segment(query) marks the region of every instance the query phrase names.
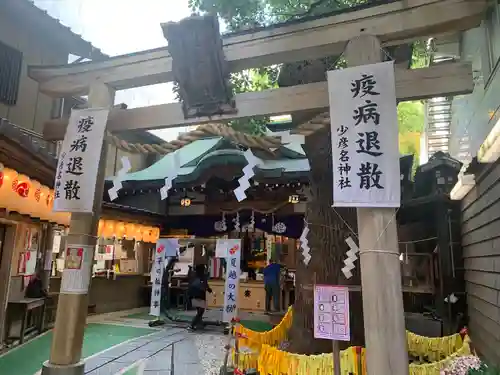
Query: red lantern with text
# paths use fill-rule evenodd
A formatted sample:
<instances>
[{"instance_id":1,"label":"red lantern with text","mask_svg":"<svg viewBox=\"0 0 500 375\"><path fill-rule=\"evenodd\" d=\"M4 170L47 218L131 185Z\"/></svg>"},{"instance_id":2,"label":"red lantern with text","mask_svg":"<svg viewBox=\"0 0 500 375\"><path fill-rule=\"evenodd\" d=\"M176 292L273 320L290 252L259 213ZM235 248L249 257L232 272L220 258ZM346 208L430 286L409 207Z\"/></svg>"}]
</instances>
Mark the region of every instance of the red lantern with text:
<instances>
[{"instance_id":1,"label":"red lantern with text","mask_svg":"<svg viewBox=\"0 0 500 375\"><path fill-rule=\"evenodd\" d=\"M30 214L31 209L28 197L30 189L30 180L28 176L19 174L17 180L12 182L12 188L15 194L14 195L11 204L11 210L18 212L22 214Z\"/></svg>"}]
</instances>

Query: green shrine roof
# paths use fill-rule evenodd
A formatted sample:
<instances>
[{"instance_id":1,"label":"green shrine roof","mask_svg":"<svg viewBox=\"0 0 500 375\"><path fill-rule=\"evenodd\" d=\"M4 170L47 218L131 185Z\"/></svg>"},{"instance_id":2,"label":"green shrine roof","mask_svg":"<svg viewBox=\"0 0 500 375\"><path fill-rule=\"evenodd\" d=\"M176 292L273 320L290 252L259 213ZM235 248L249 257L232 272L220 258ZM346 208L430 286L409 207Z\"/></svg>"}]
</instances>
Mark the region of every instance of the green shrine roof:
<instances>
[{"instance_id":1,"label":"green shrine roof","mask_svg":"<svg viewBox=\"0 0 500 375\"><path fill-rule=\"evenodd\" d=\"M152 181L165 179L175 167L176 156L180 162L180 170L176 182L186 182L194 180L205 170L214 167L221 167L225 165L234 164L246 165L246 160L241 150L221 137L215 137L195 141L181 148L173 153L168 154L151 166L140 171L126 174L123 181ZM306 155L300 144L289 144L281 147L275 151L276 158L270 159L258 151L254 151L254 155L261 160L255 168L256 173L262 174L266 177L280 177L285 174L302 175L306 174L310 169Z\"/></svg>"}]
</instances>

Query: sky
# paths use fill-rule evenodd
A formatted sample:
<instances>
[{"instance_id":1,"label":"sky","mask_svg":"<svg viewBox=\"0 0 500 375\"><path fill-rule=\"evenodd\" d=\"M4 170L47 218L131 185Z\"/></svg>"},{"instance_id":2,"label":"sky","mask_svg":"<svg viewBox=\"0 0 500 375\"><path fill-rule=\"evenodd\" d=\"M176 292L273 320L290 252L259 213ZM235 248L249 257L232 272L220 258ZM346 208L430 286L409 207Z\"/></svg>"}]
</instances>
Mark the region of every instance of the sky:
<instances>
[{"instance_id":1,"label":"sky","mask_svg":"<svg viewBox=\"0 0 500 375\"><path fill-rule=\"evenodd\" d=\"M166 41L162 33L161 23L171 21L177 21L190 15L188 0L45 0L34 0L35 4L67 26L107 54L113 56L166 46ZM172 92L172 84L168 83L116 92L115 103L127 103L129 108L148 106L174 102L175 98ZM178 134L190 130L184 126L180 128L156 130L150 132L168 141L176 138Z\"/></svg>"}]
</instances>

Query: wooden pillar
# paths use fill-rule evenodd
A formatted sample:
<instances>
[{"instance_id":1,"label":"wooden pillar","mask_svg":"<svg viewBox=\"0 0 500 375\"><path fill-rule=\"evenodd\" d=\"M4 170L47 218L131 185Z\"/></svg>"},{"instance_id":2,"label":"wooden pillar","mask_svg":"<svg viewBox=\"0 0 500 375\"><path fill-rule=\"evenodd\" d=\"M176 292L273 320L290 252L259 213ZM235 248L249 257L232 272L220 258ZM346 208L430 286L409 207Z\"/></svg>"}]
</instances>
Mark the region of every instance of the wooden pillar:
<instances>
[{"instance_id":1,"label":"wooden pillar","mask_svg":"<svg viewBox=\"0 0 500 375\"><path fill-rule=\"evenodd\" d=\"M453 292L454 280L450 242L450 232L449 221L450 217L447 205L442 199L437 203L436 212L436 222L438 242L439 281L440 285L437 295L437 305L439 314L443 320L442 335L450 335L454 333L454 330L452 326L452 318L451 303L445 303L445 298Z\"/></svg>"},{"instance_id":2,"label":"wooden pillar","mask_svg":"<svg viewBox=\"0 0 500 375\"><path fill-rule=\"evenodd\" d=\"M52 252L54 232L54 225L48 224L43 225L43 239L41 245L41 251L43 252L42 257L41 267L43 287L47 290L49 290L50 284L51 270L46 270L45 267L46 261L49 256L52 260Z\"/></svg>"},{"instance_id":3,"label":"wooden pillar","mask_svg":"<svg viewBox=\"0 0 500 375\"><path fill-rule=\"evenodd\" d=\"M364 324L367 362L367 370L369 375L385 375L390 374L407 375L409 371L403 304L396 217L394 209L388 208L357 208L357 214L359 238ZM370 35L363 35L350 41L346 48L345 56L349 66L357 66L382 62L383 52L378 39Z\"/></svg>"},{"instance_id":4,"label":"wooden pillar","mask_svg":"<svg viewBox=\"0 0 500 375\"><path fill-rule=\"evenodd\" d=\"M15 250L17 227L14 223L14 225L6 225L4 243L0 245L1 246L3 245L2 259L0 259L0 336L0 348L2 348L5 334L5 321L8 302L9 292L11 277L11 270L13 266L12 258Z\"/></svg>"},{"instance_id":5,"label":"wooden pillar","mask_svg":"<svg viewBox=\"0 0 500 375\"><path fill-rule=\"evenodd\" d=\"M55 326L49 362L44 363L42 375L56 374L67 375L84 375L84 367L81 359L84 331L86 323L88 304L88 294L69 294L61 293L59 297ZM70 227L66 245L76 244L91 245L94 252L97 239L97 231L101 208L105 177L106 158L108 149L106 141L104 140L99 163L93 207L93 213L72 213ZM94 108L112 107L114 103L114 91L102 83L93 83L90 88L88 99L89 107Z\"/></svg>"}]
</instances>

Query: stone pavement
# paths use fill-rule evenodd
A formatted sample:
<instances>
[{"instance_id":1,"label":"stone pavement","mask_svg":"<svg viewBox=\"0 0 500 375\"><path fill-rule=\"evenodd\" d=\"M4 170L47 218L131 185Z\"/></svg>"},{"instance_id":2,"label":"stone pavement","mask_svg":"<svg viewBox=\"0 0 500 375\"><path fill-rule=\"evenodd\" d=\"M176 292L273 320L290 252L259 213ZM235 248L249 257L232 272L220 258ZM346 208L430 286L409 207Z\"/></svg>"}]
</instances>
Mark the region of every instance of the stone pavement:
<instances>
[{"instance_id":1,"label":"stone pavement","mask_svg":"<svg viewBox=\"0 0 500 375\"><path fill-rule=\"evenodd\" d=\"M205 331L198 333L191 333L181 328L166 327L153 334L133 340L129 342L112 348L87 359L85 363L85 375L129 375L133 374L156 375L193 375L198 374L213 375L218 374L223 358L224 337L221 333Z\"/></svg>"},{"instance_id":2,"label":"stone pavement","mask_svg":"<svg viewBox=\"0 0 500 375\"><path fill-rule=\"evenodd\" d=\"M146 313L146 309L136 309L132 310L88 316L82 355L85 359L85 375L137 375L141 374L152 375L218 375L224 356L224 347L228 336L224 336L221 327L208 327L201 331L187 332L187 324L170 324L154 328L147 327L149 319L134 319L129 316ZM39 375L41 364L49 358L52 338L52 331L44 333L0 356L0 375Z\"/></svg>"}]
</instances>

